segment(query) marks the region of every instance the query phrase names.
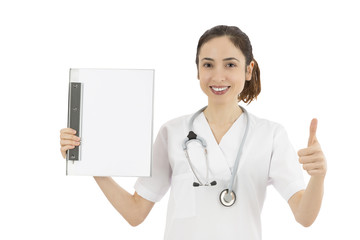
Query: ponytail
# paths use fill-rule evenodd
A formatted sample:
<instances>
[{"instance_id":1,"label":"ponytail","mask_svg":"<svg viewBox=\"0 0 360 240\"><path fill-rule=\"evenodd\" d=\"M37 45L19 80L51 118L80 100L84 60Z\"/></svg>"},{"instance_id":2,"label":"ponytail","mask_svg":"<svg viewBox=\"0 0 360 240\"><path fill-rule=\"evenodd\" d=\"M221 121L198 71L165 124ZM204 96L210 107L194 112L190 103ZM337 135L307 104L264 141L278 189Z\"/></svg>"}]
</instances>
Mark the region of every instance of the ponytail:
<instances>
[{"instance_id":1,"label":"ponytail","mask_svg":"<svg viewBox=\"0 0 360 240\"><path fill-rule=\"evenodd\" d=\"M257 97L260 93L261 91L260 74L260 70L258 64L255 59L253 59L254 63L254 66L252 72L252 76L250 81L246 81L243 90L238 97L238 102L242 101L246 103L250 104L253 99L257 99Z\"/></svg>"}]
</instances>

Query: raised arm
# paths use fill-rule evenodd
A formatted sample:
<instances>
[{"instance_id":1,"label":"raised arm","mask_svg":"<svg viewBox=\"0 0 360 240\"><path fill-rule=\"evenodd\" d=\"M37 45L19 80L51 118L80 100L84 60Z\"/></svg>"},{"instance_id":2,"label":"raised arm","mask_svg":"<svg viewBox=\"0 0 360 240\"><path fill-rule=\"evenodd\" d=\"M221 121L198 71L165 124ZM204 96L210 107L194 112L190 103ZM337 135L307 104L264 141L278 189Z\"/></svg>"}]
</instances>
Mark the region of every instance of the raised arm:
<instances>
[{"instance_id":1,"label":"raised arm","mask_svg":"<svg viewBox=\"0 0 360 240\"><path fill-rule=\"evenodd\" d=\"M298 151L299 158L299 162L303 165L303 169L307 171L311 178L309 182L305 191L301 191L295 194L290 198L288 202L292 210L297 221L304 226L307 227L312 225L319 213L323 197L324 191L324 181L327 170L327 163L324 155L322 151L319 143L316 137L317 121L316 119L313 119L310 126L310 136L308 142L308 147L304 149Z\"/></svg>"},{"instance_id":2,"label":"raised arm","mask_svg":"<svg viewBox=\"0 0 360 240\"><path fill-rule=\"evenodd\" d=\"M143 222L147 216L154 205L154 202L149 201L139 196L136 192L132 195L122 188L110 177L93 177L109 201L131 226L136 226ZM69 128L65 128L60 130L60 144L61 146L60 150L63 158L66 158L66 151L80 145L80 138L75 135L75 130Z\"/></svg>"}]
</instances>

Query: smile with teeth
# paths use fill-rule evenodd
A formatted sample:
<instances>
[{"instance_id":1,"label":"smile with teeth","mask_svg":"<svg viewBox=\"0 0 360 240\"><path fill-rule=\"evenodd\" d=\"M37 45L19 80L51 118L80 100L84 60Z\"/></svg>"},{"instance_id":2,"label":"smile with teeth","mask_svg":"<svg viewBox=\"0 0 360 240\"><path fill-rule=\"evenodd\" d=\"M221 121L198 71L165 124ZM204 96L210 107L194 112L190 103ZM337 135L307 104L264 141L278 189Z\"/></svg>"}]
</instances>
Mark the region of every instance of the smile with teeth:
<instances>
[{"instance_id":1,"label":"smile with teeth","mask_svg":"<svg viewBox=\"0 0 360 240\"><path fill-rule=\"evenodd\" d=\"M219 91L223 91L227 89L228 88L230 87L215 88L217 87L211 87L212 89L218 92Z\"/></svg>"},{"instance_id":2,"label":"smile with teeth","mask_svg":"<svg viewBox=\"0 0 360 240\"><path fill-rule=\"evenodd\" d=\"M215 94L218 95L222 95L226 93L230 87L231 86L224 86L226 87L220 86L210 86L211 91Z\"/></svg>"}]
</instances>

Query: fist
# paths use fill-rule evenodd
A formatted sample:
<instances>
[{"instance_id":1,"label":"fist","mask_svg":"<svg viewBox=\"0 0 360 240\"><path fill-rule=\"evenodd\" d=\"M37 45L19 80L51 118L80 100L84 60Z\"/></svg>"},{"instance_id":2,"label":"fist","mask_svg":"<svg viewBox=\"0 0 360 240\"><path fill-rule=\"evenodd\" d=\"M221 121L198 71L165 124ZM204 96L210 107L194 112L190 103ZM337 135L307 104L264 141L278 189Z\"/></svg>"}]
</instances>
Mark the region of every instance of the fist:
<instances>
[{"instance_id":1,"label":"fist","mask_svg":"<svg viewBox=\"0 0 360 240\"><path fill-rule=\"evenodd\" d=\"M327 170L327 163L325 157L323 153L320 145L316 137L317 123L317 119L312 119L310 126L310 131L308 143L308 147L300 150L298 151L299 161L303 165L303 169L307 171L310 176L318 176L325 177Z\"/></svg>"},{"instance_id":2,"label":"fist","mask_svg":"<svg viewBox=\"0 0 360 240\"><path fill-rule=\"evenodd\" d=\"M60 150L63 157L64 158L66 158L66 154L67 150L72 149L76 148L75 147L80 145L80 141L81 141L80 137L76 136L76 131L73 129L69 128L65 128L60 130L60 146L61 146Z\"/></svg>"}]
</instances>

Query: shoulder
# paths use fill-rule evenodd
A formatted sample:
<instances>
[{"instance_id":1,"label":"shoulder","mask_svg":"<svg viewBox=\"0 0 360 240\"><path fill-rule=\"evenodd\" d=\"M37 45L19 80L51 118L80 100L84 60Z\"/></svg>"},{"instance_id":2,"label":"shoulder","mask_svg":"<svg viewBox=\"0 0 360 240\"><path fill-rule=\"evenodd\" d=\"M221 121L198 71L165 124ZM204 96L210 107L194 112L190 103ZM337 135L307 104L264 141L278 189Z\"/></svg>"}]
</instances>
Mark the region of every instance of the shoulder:
<instances>
[{"instance_id":1,"label":"shoulder","mask_svg":"<svg viewBox=\"0 0 360 240\"><path fill-rule=\"evenodd\" d=\"M249 135L247 139L248 142L254 144L259 150L259 147L265 151L266 148L270 152L272 152L274 148L288 146L290 141L287 132L282 124L275 121L259 117L253 114L249 113L250 124L249 127Z\"/></svg>"},{"instance_id":2,"label":"shoulder","mask_svg":"<svg viewBox=\"0 0 360 240\"><path fill-rule=\"evenodd\" d=\"M170 135L185 134L182 132L187 131L190 119L192 115L193 114L189 114L187 115L183 115L169 120L162 124L159 130L159 134L162 135L166 136Z\"/></svg>"},{"instance_id":3,"label":"shoulder","mask_svg":"<svg viewBox=\"0 0 360 240\"><path fill-rule=\"evenodd\" d=\"M174 118L169 120L162 124L160 130L164 129L168 129L168 130L172 129L176 129L183 128L188 125L190 119L192 115L190 114L186 115L185 115Z\"/></svg>"},{"instance_id":4,"label":"shoulder","mask_svg":"<svg viewBox=\"0 0 360 240\"><path fill-rule=\"evenodd\" d=\"M264 135L267 134L271 133L271 135L273 135L280 132L285 132L285 129L282 124L279 123L271 120L259 117L257 115L253 114L250 112L248 112L250 123L249 128L250 126L251 131L256 132L257 132ZM160 129L160 132L166 133L170 131L171 132L187 131L190 120L193 115L193 113L191 114L183 115L169 120L164 123L163 124Z\"/></svg>"},{"instance_id":5,"label":"shoulder","mask_svg":"<svg viewBox=\"0 0 360 240\"><path fill-rule=\"evenodd\" d=\"M250 124L257 128L274 129L283 128L282 124L279 123L272 120L267 119L259 117L256 115L249 112L248 111L250 122Z\"/></svg>"},{"instance_id":6,"label":"shoulder","mask_svg":"<svg viewBox=\"0 0 360 240\"><path fill-rule=\"evenodd\" d=\"M183 115L169 120L165 122L162 126L163 127L178 127L184 124L188 123L192 115L190 114L186 114L188 115Z\"/></svg>"},{"instance_id":7,"label":"shoulder","mask_svg":"<svg viewBox=\"0 0 360 240\"><path fill-rule=\"evenodd\" d=\"M280 123L276 122L275 121L259 117L256 115L249 112L248 111L250 122L250 129L254 132L258 133L262 135L272 135L273 137L281 133L286 133L284 126Z\"/></svg>"}]
</instances>

